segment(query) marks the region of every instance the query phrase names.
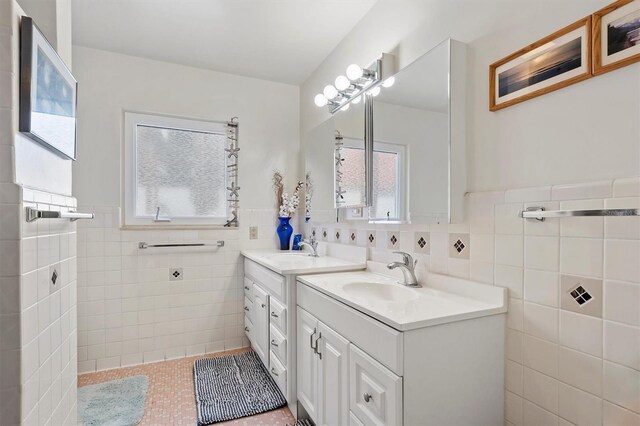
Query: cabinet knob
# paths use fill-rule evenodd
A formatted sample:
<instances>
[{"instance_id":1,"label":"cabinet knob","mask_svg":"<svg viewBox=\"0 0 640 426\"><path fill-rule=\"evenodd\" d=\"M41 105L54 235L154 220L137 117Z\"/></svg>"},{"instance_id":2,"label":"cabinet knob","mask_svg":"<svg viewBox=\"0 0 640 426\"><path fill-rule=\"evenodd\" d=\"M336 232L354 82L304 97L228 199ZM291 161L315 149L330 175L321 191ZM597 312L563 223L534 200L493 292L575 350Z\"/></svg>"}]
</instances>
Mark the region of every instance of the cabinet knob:
<instances>
[{"instance_id":1,"label":"cabinet knob","mask_svg":"<svg viewBox=\"0 0 640 426\"><path fill-rule=\"evenodd\" d=\"M249 312L250 309L248 309L250 308L245 306L244 309L245 311Z\"/></svg>"},{"instance_id":2,"label":"cabinet knob","mask_svg":"<svg viewBox=\"0 0 640 426\"><path fill-rule=\"evenodd\" d=\"M244 329L247 333L248 332L250 331L249 327L245 326Z\"/></svg>"},{"instance_id":3,"label":"cabinet knob","mask_svg":"<svg viewBox=\"0 0 640 426\"><path fill-rule=\"evenodd\" d=\"M244 286L244 289L248 291L251 289L247 286Z\"/></svg>"},{"instance_id":4,"label":"cabinet knob","mask_svg":"<svg viewBox=\"0 0 640 426\"><path fill-rule=\"evenodd\" d=\"M263 302L261 305L262 308L265 308L266 306Z\"/></svg>"},{"instance_id":5,"label":"cabinet knob","mask_svg":"<svg viewBox=\"0 0 640 426\"><path fill-rule=\"evenodd\" d=\"M363 397L364 401L368 403L372 398L372 396L368 393L364 393Z\"/></svg>"},{"instance_id":6,"label":"cabinet knob","mask_svg":"<svg viewBox=\"0 0 640 426\"><path fill-rule=\"evenodd\" d=\"M275 347L278 347L279 346L276 342L275 340L271 340L271 345Z\"/></svg>"},{"instance_id":7,"label":"cabinet knob","mask_svg":"<svg viewBox=\"0 0 640 426\"><path fill-rule=\"evenodd\" d=\"M272 369L271 367L271 373L277 377L278 375L273 367Z\"/></svg>"},{"instance_id":8,"label":"cabinet knob","mask_svg":"<svg viewBox=\"0 0 640 426\"><path fill-rule=\"evenodd\" d=\"M274 313L276 312L271 312L271 316L275 318L278 318L279 317L278 314Z\"/></svg>"}]
</instances>

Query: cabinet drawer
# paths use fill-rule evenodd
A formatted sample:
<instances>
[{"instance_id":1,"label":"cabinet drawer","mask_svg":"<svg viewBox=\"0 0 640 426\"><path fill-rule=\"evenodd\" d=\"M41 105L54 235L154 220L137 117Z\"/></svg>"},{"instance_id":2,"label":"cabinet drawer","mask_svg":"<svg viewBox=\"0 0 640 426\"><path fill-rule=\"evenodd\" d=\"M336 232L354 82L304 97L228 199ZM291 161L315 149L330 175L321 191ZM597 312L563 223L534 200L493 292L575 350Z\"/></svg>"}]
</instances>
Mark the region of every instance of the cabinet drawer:
<instances>
[{"instance_id":1,"label":"cabinet drawer","mask_svg":"<svg viewBox=\"0 0 640 426\"><path fill-rule=\"evenodd\" d=\"M248 299L252 300L253 292L253 282L249 279L245 277L243 287L244 285L244 294Z\"/></svg>"},{"instance_id":2,"label":"cabinet drawer","mask_svg":"<svg viewBox=\"0 0 640 426\"><path fill-rule=\"evenodd\" d=\"M245 324L244 329L245 333L250 341L253 341L253 324L251 320L248 316L245 315Z\"/></svg>"},{"instance_id":3,"label":"cabinet drawer","mask_svg":"<svg viewBox=\"0 0 640 426\"><path fill-rule=\"evenodd\" d=\"M364 426L364 425L355 415L351 410L349 413L349 426Z\"/></svg>"},{"instance_id":4,"label":"cabinet drawer","mask_svg":"<svg viewBox=\"0 0 640 426\"><path fill-rule=\"evenodd\" d=\"M245 316L249 318L251 320L253 320L253 303L249 298L245 297L244 300L244 306Z\"/></svg>"},{"instance_id":5,"label":"cabinet drawer","mask_svg":"<svg viewBox=\"0 0 640 426\"><path fill-rule=\"evenodd\" d=\"M283 366L287 367L287 340L272 323L270 329L270 349L277 357Z\"/></svg>"},{"instance_id":6,"label":"cabinet drawer","mask_svg":"<svg viewBox=\"0 0 640 426\"><path fill-rule=\"evenodd\" d=\"M245 276L254 282L261 285L272 295L276 297L281 301L286 302L285 293L285 278L261 265L248 259L245 259Z\"/></svg>"},{"instance_id":7,"label":"cabinet drawer","mask_svg":"<svg viewBox=\"0 0 640 426\"><path fill-rule=\"evenodd\" d=\"M285 336L287 332L287 324L286 320L287 312L286 307L274 298L272 298L270 306L270 322Z\"/></svg>"},{"instance_id":8,"label":"cabinet drawer","mask_svg":"<svg viewBox=\"0 0 640 426\"><path fill-rule=\"evenodd\" d=\"M349 361L350 365L349 392L349 408L362 423L378 425L402 425L402 378L396 375L391 371L353 345L350 345Z\"/></svg>"},{"instance_id":9,"label":"cabinet drawer","mask_svg":"<svg viewBox=\"0 0 640 426\"><path fill-rule=\"evenodd\" d=\"M283 395L287 398L287 371L285 367L281 364L276 355L272 352L270 352L270 367L269 371L273 379L274 379Z\"/></svg>"}]
</instances>

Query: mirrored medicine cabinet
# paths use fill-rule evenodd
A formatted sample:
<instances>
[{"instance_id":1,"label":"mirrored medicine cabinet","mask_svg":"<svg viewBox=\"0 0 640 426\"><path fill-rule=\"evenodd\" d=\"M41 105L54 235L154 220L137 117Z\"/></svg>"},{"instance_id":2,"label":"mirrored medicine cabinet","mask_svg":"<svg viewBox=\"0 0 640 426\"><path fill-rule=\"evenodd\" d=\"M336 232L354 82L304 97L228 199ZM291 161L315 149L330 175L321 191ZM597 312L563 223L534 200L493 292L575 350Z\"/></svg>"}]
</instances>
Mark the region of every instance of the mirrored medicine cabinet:
<instances>
[{"instance_id":1,"label":"mirrored medicine cabinet","mask_svg":"<svg viewBox=\"0 0 640 426\"><path fill-rule=\"evenodd\" d=\"M465 109L466 45L449 38L392 76L393 84L382 88L377 96L367 95L364 101L339 111L304 135L305 167L314 184L313 194L309 202L311 220L326 219L332 211L335 218L350 220L366 220L377 223L408 223L419 224L454 223L462 221L464 195L466 187L465 158Z\"/></svg>"}]
</instances>

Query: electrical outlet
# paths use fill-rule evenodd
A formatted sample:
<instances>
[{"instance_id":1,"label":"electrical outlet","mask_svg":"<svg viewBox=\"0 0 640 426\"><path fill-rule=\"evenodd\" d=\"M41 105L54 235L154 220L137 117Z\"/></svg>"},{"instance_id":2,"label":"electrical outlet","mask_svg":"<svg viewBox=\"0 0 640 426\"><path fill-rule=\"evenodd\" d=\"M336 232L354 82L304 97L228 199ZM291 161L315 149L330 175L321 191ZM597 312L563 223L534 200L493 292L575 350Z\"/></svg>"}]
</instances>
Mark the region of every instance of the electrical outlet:
<instances>
[{"instance_id":1,"label":"electrical outlet","mask_svg":"<svg viewBox=\"0 0 640 426\"><path fill-rule=\"evenodd\" d=\"M258 227L256 226L251 226L249 229L249 238L252 239L258 239Z\"/></svg>"}]
</instances>

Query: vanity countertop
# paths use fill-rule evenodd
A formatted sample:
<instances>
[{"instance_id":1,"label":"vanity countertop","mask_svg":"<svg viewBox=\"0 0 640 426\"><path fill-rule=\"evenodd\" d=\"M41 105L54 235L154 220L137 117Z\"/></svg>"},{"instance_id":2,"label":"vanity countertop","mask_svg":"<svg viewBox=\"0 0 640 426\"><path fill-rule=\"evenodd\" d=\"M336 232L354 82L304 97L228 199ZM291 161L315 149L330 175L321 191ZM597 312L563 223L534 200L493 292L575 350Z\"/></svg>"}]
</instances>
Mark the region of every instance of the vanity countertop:
<instances>
[{"instance_id":1,"label":"vanity countertop","mask_svg":"<svg viewBox=\"0 0 640 426\"><path fill-rule=\"evenodd\" d=\"M400 285L395 277L379 274L381 268L372 266L370 261L369 270L362 271L300 276L298 281L348 305L400 331L406 331L424 327L503 313L507 312L507 291L503 288L478 283L459 278L429 273L421 288L411 288Z\"/></svg>"},{"instance_id":2,"label":"vanity countertop","mask_svg":"<svg viewBox=\"0 0 640 426\"><path fill-rule=\"evenodd\" d=\"M296 251L264 250L242 250L241 253L244 257L253 261L281 275L317 274L324 273L362 270L366 268L366 249L355 247L330 247L339 245L326 244L319 246L318 251L321 257L310 257L307 252Z\"/></svg>"}]
</instances>

